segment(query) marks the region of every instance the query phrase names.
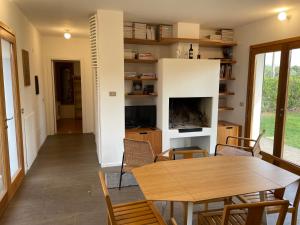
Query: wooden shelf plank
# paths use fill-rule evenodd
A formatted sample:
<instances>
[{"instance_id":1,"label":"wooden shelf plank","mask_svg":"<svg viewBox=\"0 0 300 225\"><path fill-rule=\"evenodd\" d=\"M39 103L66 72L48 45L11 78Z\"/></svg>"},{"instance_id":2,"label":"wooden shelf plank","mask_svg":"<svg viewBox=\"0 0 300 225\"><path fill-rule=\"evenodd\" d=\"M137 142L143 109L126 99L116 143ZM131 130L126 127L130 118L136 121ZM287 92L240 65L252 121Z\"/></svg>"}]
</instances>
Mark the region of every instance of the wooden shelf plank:
<instances>
[{"instance_id":1,"label":"wooden shelf plank","mask_svg":"<svg viewBox=\"0 0 300 225\"><path fill-rule=\"evenodd\" d=\"M198 44L202 47L217 47L236 46L237 44L237 42L233 41L212 40L204 38L200 39L179 38L178 38L165 38L161 40L160 41L160 42L166 45L174 44L175 43L194 43Z\"/></svg>"},{"instance_id":2,"label":"wooden shelf plank","mask_svg":"<svg viewBox=\"0 0 300 225\"><path fill-rule=\"evenodd\" d=\"M133 63L148 64L154 64L158 62L158 61L157 59L153 60L148 60L134 59L124 59L124 62L127 63Z\"/></svg>"},{"instance_id":3,"label":"wooden shelf plank","mask_svg":"<svg viewBox=\"0 0 300 225\"><path fill-rule=\"evenodd\" d=\"M221 63L224 64L233 64L237 63L237 61L232 59L221 59Z\"/></svg>"},{"instance_id":4,"label":"wooden shelf plank","mask_svg":"<svg viewBox=\"0 0 300 225\"><path fill-rule=\"evenodd\" d=\"M220 78L220 81L228 81L237 80L235 78Z\"/></svg>"},{"instance_id":5,"label":"wooden shelf plank","mask_svg":"<svg viewBox=\"0 0 300 225\"><path fill-rule=\"evenodd\" d=\"M238 42L233 41L213 40L208 39L204 38L200 39L178 38L164 38L160 40L152 40L140 39L128 38L124 38L124 43L127 44L132 44L151 45L169 45L177 43L196 43L200 45L202 47L229 47L236 46Z\"/></svg>"},{"instance_id":6,"label":"wooden shelf plank","mask_svg":"<svg viewBox=\"0 0 300 225\"><path fill-rule=\"evenodd\" d=\"M220 92L219 95L220 96L231 96L236 94L232 92L222 92L224 93Z\"/></svg>"},{"instance_id":7,"label":"wooden shelf plank","mask_svg":"<svg viewBox=\"0 0 300 225\"><path fill-rule=\"evenodd\" d=\"M133 44L148 45L163 45L162 43L156 40L148 40L142 39L128 38L124 38L124 43L127 44Z\"/></svg>"},{"instance_id":8,"label":"wooden shelf plank","mask_svg":"<svg viewBox=\"0 0 300 225\"><path fill-rule=\"evenodd\" d=\"M125 96L127 97L131 96L129 97L133 96L131 97L149 97L147 96L152 97L156 97L157 95L157 93L149 94L130 94L126 93Z\"/></svg>"},{"instance_id":9,"label":"wooden shelf plank","mask_svg":"<svg viewBox=\"0 0 300 225\"><path fill-rule=\"evenodd\" d=\"M139 81L156 80L158 79L156 78L142 78L128 77L123 78L126 80Z\"/></svg>"},{"instance_id":10,"label":"wooden shelf plank","mask_svg":"<svg viewBox=\"0 0 300 225\"><path fill-rule=\"evenodd\" d=\"M230 111L235 109L232 107L219 107L218 110L221 111Z\"/></svg>"}]
</instances>

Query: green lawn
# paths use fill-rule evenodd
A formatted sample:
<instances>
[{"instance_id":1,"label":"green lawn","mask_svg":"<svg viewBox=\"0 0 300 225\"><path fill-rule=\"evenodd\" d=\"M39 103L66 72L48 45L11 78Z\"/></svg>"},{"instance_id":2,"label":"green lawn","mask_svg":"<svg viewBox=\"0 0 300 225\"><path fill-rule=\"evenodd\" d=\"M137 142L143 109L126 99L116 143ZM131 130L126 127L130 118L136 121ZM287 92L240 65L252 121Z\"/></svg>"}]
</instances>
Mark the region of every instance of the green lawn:
<instances>
[{"instance_id":1,"label":"green lawn","mask_svg":"<svg viewBox=\"0 0 300 225\"><path fill-rule=\"evenodd\" d=\"M295 147L300 149L300 112L288 112L286 119L285 145L286 144L290 146ZM273 138L274 136L274 132L275 118L274 114L268 113L263 113L261 119L261 130L265 129L266 133L265 132L265 137L269 137Z\"/></svg>"}]
</instances>

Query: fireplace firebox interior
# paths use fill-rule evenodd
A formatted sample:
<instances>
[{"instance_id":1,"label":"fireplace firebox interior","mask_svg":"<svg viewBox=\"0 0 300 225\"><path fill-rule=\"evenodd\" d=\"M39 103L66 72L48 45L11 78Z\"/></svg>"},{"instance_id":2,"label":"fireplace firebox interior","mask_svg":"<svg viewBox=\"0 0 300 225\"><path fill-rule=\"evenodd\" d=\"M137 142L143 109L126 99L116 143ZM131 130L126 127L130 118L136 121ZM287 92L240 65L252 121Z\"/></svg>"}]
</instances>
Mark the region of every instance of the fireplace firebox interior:
<instances>
[{"instance_id":1,"label":"fireplace firebox interior","mask_svg":"<svg viewBox=\"0 0 300 225\"><path fill-rule=\"evenodd\" d=\"M212 97L193 97L191 98L169 98L169 129L187 129L211 127L212 100Z\"/></svg>"}]
</instances>

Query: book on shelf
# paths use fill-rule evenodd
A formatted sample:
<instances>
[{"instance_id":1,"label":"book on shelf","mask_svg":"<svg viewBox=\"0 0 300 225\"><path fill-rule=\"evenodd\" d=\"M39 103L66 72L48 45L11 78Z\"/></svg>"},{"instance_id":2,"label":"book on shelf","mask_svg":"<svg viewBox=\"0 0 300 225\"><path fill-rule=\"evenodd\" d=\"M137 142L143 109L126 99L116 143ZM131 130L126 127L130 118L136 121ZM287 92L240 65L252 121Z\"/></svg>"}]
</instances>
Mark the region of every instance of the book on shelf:
<instances>
[{"instance_id":1,"label":"book on shelf","mask_svg":"<svg viewBox=\"0 0 300 225\"><path fill-rule=\"evenodd\" d=\"M220 78L223 79L230 79L232 76L232 65L228 64L221 64L220 71Z\"/></svg>"},{"instance_id":2,"label":"book on shelf","mask_svg":"<svg viewBox=\"0 0 300 225\"><path fill-rule=\"evenodd\" d=\"M221 29L217 31L216 34L221 35L222 40L227 41L233 41L234 39L234 31L231 29Z\"/></svg>"},{"instance_id":3,"label":"book on shelf","mask_svg":"<svg viewBox=\"0 0 300 225\"><path fill-rule=\"evenodd\" d=\"M172 38L173 36L173 26L171 25L159 25L159 33L160 39L165 38Z\"/></svg>"},{"instance_id":4,"label":"book on shelf","mask_svg":"<svg viewBox=\"0 0 300 225\"><path fill-rule=\"evenodd\" d=\"M220 35L214 34L212 34L205 37L211 40L222 40L222 36Z\"/></svg>"},{"instance_id":5,"label":"book on shelf","mask_svg":"<svg viewBox=\"0 0 300 225\"><path fill-rule=\"evenodd\" d=\"M138 53L138 59L143 60L154 60L155 59L153 55L151 54L153 53Z\"/></svg>"}]
</instances>

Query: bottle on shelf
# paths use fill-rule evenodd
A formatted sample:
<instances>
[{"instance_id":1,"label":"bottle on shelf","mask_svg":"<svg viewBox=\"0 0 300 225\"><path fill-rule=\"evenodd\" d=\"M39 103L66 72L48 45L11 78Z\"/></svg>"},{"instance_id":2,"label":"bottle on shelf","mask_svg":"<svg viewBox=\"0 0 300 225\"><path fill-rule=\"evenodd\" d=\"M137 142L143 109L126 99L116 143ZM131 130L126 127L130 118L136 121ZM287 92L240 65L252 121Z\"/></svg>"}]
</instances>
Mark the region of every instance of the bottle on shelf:
<instances>
[{"instance_id":1,"label":"bottle on shelf","mask_svg":"<svg viewBox=\"0 0 300 225\"><path fill-rule=\"evenodd\" d=\"M190 44L189 55L189 59L193 59L193 51L192 44Z\"/></svg>"}]
</instances>

